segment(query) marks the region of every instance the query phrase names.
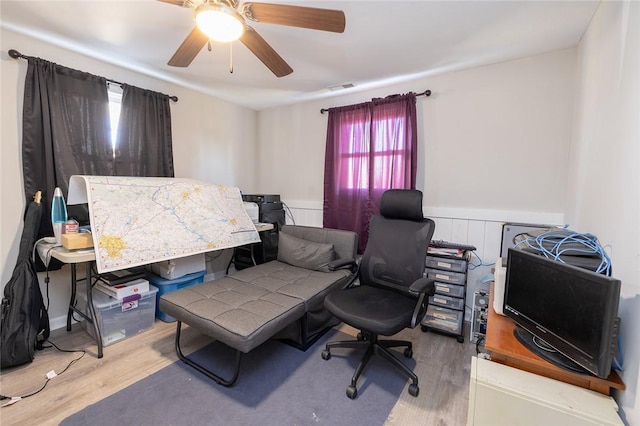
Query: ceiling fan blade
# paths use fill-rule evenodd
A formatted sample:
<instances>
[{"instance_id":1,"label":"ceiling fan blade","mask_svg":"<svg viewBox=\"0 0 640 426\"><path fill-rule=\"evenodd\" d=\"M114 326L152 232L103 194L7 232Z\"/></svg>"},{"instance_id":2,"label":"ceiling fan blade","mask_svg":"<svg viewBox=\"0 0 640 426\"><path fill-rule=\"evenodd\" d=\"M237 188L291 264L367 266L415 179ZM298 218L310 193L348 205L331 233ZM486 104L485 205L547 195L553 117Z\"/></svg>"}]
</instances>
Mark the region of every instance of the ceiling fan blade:
<instances>
[{"instance_id":1,"label":"ceiling fan blade","mask_svg":"<svg viewBox=\"0 0 640 426\"><path fill-rule=\"evenodd\" d=\"M201 50L203 46L208 42L209 38L196 27L193 28L193 29L182 43L169 61L167 65L178 67L187 67L193 60Z\"/></svg>"},{"instance_id":2,"label":"ceiling fan blade","mask_svg":"<svg viewBox=\"0 0 640 426\"><path fill-rule=\"evenodd\" d=\"M344 32L346 21L344 12L339 10L326 9L298 6L280 4L260 3L243 3L242 12L248 19L264 23L283 25L318 30L340 33Z\"/></svg>"},{"instance_id":3,"label":"ceiling fan blade","mask_svg":"<svg viewBox=\"0 0 640 426\"><path fill-rule=\"evenodd\" d=\"M293 70L278 54L253 28L246 26L243 34L240 38L240 41L278 77L283 77L293 72Z\"/></svg>"},{"instance_id":4,"label":"ceiling fan blade","mask_svg":"<svg viewBox=\"0 0 640 426\"><path fill-rule=\"evenodd\" d=\"M190 7L189 2L184 0L157 0L157 1L175 5L177 6L186 7Z\"/></svg>"}]
</instances>

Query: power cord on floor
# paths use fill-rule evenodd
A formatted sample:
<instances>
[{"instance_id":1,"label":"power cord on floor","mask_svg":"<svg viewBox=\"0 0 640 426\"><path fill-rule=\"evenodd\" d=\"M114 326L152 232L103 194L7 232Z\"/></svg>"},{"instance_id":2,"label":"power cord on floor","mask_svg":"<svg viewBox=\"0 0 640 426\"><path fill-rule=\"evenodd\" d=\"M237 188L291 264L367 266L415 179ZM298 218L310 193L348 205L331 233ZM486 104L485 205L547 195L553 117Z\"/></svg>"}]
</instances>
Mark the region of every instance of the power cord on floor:
<instances>
[{"instance_id":1,"label":"power cord on floor","mask_svg":"<svg viewBox=\"0 0 640 426\"><path fill-rule=\"evenodd\" d=\"M60 372L56 373L52 370L46 374L46 380L40 388L33 392L29 393L25 395L18 396L14 396L0 395L0 400L5 400L10 399L11 401L4 404L1 406L4 407L10 405L18 401L32 396L37 394L43 390L47 385L51 379L62 374L66 371L75 363L81 359L86 354L86 350L73 350L61 349L54 343L50 340L45 340L49 343L60 352L77 353L81 353L81 355L73 360Z\"/></svg>"}]
</instances>

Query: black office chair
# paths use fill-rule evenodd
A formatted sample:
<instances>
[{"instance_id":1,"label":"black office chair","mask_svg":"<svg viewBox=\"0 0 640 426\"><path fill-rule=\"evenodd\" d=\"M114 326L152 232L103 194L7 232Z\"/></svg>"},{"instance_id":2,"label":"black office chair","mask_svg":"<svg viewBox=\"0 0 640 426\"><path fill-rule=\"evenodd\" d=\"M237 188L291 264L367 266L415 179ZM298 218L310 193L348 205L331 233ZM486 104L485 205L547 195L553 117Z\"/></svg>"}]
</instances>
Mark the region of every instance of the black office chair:
<instances>
[{"instance_id":1,"label":"black office chair","mask_svg":"<svg viewBox=\"0 0 640 426\"><path fill-rule=\"evenodd\" d=\"M368 244L358 269L359 285L331 293L325 298L325 307L341 321L359 330L357 341L328 342L322 354L323 359L330 360L332 348L362 348L367 350L358 366L346 391L348 397L354 399L357 395L357 381L373 354L378 355L393 365L413 381L407 392L416 398L419 392L417 376L387 348L405 347L404 356L409 358L413 356L412 342L395 340L379 340L378 335L391 336L406 328L413 328L418 325L425 314L429 296L434 294L434 281L423 277L427 249L436 226L431 219L422 218L422 193L417 190L388 190L382 196L379 214L371 218Z\"/></svg>"}]
</instances>

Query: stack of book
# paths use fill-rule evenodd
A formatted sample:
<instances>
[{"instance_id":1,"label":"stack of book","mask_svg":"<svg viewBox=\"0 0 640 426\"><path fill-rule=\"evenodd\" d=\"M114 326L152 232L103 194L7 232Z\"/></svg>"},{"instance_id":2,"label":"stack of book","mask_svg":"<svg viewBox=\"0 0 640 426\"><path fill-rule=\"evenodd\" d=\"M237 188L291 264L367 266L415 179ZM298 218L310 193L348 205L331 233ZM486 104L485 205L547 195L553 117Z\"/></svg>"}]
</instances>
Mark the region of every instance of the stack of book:
<instances>
[{"instance_id":1,"label":"stack of book","mask_svg":"<svg viewBox=\"0 0 640 426\"><path fill-rule=\"evenodd\" d=\"M149 291L149 284L148 280L144 279L144 270L124 270L100 275L94 287L103 293L119 300L128 301L139 299L141 296Z\"/></svg>"}]
</instances>

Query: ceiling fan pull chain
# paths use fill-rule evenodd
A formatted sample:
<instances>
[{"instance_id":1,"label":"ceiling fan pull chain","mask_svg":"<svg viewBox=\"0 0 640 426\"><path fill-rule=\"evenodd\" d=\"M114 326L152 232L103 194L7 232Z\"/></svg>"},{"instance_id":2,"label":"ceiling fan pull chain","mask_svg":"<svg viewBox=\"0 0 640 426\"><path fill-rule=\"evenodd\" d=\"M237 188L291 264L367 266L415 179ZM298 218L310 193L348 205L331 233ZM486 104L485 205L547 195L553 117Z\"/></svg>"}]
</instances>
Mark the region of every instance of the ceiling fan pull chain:
<instances>
[{"instance_id":1,"label":"ceiling fan pull chain","mask_svg":"<svg viewBox=\"0 0 640 426\"><path fill-rule=\"evenodd\" d=\"M233 69L233 59L232 48L233 42L229 43L229 54L230 52L229 59L230 60L229 67L229 72L232 74L234 70Z\"/></svg>"},{"instance_id":2,"label":"ceiling fan pull chain","mask_svg":"<svg viewBox=\"0 0 640 426\"><path fill-rule=\"evenodd\" d=\"M212 50L212 46L210 38L208 41L207 47L208 45L208 51L211 52Z\"/></svg>"}]
</instances>

